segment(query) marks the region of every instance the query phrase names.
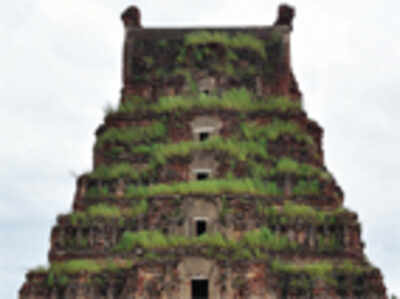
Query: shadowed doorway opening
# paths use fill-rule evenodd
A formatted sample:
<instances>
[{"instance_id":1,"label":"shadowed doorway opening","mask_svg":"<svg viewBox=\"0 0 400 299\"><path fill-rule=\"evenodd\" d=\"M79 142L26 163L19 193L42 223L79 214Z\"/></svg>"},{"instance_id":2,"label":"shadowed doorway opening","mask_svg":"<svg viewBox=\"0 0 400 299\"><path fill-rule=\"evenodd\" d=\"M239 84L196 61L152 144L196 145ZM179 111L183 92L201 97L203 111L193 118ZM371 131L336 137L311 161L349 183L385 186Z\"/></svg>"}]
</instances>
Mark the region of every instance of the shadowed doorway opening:
<instances>
[{"instance_id":1,"label":"shadowed doorway opening","mask_svg":"<svg viewBox=\"0 0 400 299\"><path fill-rule=\"evenodd\" d=\"M209 297L208 292L209 294L208 287L208 280L204 279L196 279L192 280L192 299L208 299Z\"/></svg>"}]
</instances>

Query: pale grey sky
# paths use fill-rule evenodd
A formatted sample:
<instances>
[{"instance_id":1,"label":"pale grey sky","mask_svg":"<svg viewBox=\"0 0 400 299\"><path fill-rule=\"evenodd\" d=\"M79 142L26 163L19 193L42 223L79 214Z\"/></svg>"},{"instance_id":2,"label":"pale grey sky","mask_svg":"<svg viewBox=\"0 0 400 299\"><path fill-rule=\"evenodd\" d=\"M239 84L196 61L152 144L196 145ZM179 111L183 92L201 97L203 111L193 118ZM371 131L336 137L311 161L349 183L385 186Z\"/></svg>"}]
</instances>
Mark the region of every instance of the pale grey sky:
<instances>
[{"instance_id":1,"label":"pale grey sky","mask_svg":"<svg viewBox=\"0 0 400 299\"><path fill-rule=\"evenodd\" d=\"M102 120L104 107L108 103L116 104L119 99L123 29L118 15L129 5L136 4L141 8L144 26L233 25L268 25L274 22L279 1L255 0L240 1L214 0L127 1L85 0L20 0L7 2L0 12L0 73L0 92L2 101L0 133L3 137L0 152L1 197L0 202L0 280L0 298L16 298L27 269L46 263L50 232L57 214L70 211L75 184L72 173L79 174L91 168L93 133ZM306 110L325 129L324 146L327 164L346 193L345 205L358 212L363 226L363 238L367 245L366 253L373 263L382 269L389 290L400 295L400 272L398 251L400 246L397 196L396 187L400 181L400 175L396 167L400 166L399 117L400 80L397 69L400 61L400 19L397 14L400 3L394 0L370 1L329 1L295 0L290 2L297 10L292 38L293 67L303 93Z\"/></svg>"}]
</instances>

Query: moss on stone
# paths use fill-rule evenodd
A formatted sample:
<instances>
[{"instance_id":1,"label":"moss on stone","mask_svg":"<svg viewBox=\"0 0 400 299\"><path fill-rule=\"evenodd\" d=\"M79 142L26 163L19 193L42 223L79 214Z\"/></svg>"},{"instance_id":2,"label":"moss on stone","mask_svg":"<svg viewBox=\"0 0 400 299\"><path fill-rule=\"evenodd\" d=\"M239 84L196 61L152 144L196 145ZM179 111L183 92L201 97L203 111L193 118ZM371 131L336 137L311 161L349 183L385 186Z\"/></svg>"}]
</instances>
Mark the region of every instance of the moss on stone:
<instances>
[{"instance_id":1,"label":"moss on stone","mask_svg":"<svg viewBox=\"0 0 400 299\"><path fill-rule=\"evenodd\" d=\"M202 45L214 43L219 44L227 48L231 48L248 49L254 51L259 54L262 58L266 58L267 54L265 48L265 42L262 40L255 37L254 35L242 33L238 33L234 35L230 35L224 32L199 31L190 33L185 36L185 46Z\"/></svg>"}]
</instances>

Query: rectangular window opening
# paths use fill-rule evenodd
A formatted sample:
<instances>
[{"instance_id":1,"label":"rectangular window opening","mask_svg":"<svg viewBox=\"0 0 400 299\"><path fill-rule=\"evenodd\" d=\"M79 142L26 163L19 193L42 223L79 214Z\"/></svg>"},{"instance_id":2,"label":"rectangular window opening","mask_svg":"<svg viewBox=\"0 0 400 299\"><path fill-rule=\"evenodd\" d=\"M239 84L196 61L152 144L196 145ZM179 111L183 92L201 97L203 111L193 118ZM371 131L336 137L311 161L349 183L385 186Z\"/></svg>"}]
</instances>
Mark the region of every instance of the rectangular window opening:
<instances>
[{"instance_id":1,"label":"rectangular window opening","mask_svg":"<svg viewBox=\"0 0 400 299\"><path fill-rule=\"evenodd\" d=\"M200 172L196 174L197 180L205 180L209 178L209 173L207 172Z\"/></svg>"},{"instance_id":2,"label":"rectangular window opening","mask_svg":"<svg viewBox=\"0 0 400 299\"><path fill-rule=\"evenodd\" d=\"M199 135L199 139L200 141L204 141L208 139L210 135L209 132L200 132Z\"/></svg>"},{"instance_id":3,"label":"rectangular window opening","mask_svg":"<svg viewBox=\"0 0 400 299\"><path fill-rule=\"evenodd\" d=\"M192 280L192 299L208 299L209 297L208 282L209 281L205 279L199 280L201 279L195 279L197 280Z\"/></svg>"},{"instance_id":4,"label":"rectangular window opening","mask_svg":"<svg viewBox=\"0 0 400 299\"><path fill-rule=\"evenodd\" d=\"M196 223L196 235L199 236L206 233L207 231L207 222L204 220L197 220Z\"/></svg>"}]
</instances>

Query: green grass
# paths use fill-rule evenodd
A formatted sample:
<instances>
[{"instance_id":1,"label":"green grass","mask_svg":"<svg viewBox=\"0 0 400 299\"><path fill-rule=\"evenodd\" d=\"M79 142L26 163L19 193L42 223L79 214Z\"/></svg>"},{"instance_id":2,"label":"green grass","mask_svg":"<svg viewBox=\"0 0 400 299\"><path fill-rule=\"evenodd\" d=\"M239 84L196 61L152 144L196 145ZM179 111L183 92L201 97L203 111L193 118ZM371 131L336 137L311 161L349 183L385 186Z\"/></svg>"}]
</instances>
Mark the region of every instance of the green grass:
<instances>
[{"instance_id":1,"label":"green grass","mask_svg":"<svg viewBox=\"0 0 400 299\"><path fill-rule=\"evenodd\" d=\"M299 218L312 219L319 220L323 221L326 217L326 212L319 211L310 206L306 205L299 205L287 202L286 202L282 208L282 214L286 215L287 217L294 218Z\"/></svg>"},{"instance_id":2,"label":"green grass","mask_svg":"<svg viewBox=\"0 0 400 299\"><path fill-rule=\"evenodd\" d=\"M242 238L239 243L243 246L252 248L253 247L261 247L267 249L274 250L278 251L288 249L295 249L297 246L297 244L293 242L290 242L286 236L279 236L273 233L266 227L262 227L261 229L257 230L247 231Z\"/></svg>"},{"instance_id":3,"label":"green grass","mask_svg":"<svg viewBox=\"0 0 400 299\"><path fill-rule=\"evenodd\" d=\"M267 250L281 251L286 250L292 250L296 248L296 243L290 241L285 237L279 236L273 233L268 228L264 227L259 230L254 230L246 232L244 236L238 241L232 240L225 237L219 232L211 234L204 234L198 237L188 237L176 235L166 235L158 231L125 232L120 241L115 248L115 252L129 252L135 248L154 249L164 249L178 247L194 247L192 246L208 247L216 249L227 249L235 251L241 256L244 250L250 250L251 255L254 256L255 248Z\"/></svg>"},{"instance_id":4,"label":"green grass","mask_svg":"<svg viewBox=\"0 0 400 299\"><path fill-rule=\"evenodd\" d=\"M124 233L125 240L124 247L117 248L120 251L129 251L138 245L146 249L160 249L175 246L207 246L211 249L208 251L210 256L219 259L254 259L258 257L268 260L267 256L260 251L243 247L240 243L229 240L219 234L209 236L205 235L198 238L172 237L168 237L156 232L145 231L136 233ZM311 281L323 280L329 285L337 287L336 275L341 274L353 277L359 277L375 269L368 265L359 265L355 264L350 260L344 260L339 263L322 260L318 262L312 262L302 265L283 261L279 259L273 259L270 266L271 271L277 274L285 274L290 280L291 287L303 287L308 285L304 279L304 274L308 275ZM132 260L122 259L115 260L109 259L103 260L78 259L61 262L55 262L51 264L49 268L42 268L38 271L32 270L31 273L47 274L47 285L52 288L56 285L60 287L64 287L70 282L70 276L80 273L87 273L93 275L104 272L116 272L130 268L134 265ZM148 251L144 256L143 260L157 260L160 258L156 252ZM228 256L218 253L214 248L226 248L234 250L232 255Z\"/></svg>"},{"instance_id":5,"label":"green grass","mask_svg":"<svg viewBox=\"0 0 400 299\"><path fill-rule=\"evenodd\" d=\"M244 48L252 50L257 53L263 58L267 58L267 54L265 50L265 43L263 40L259 39L254 36L249 34L239 33L232 35L222 32L199 31L201 32L196 32L190 33L185 36L185 45L203 45L211 43L217 43L222 45L227 48Z\"/></svg>"},{"instance_id":6,"label":"green grass","mask_svg":"<svg viewBox=\"0 0 400 299\"><path fill-rule=\"evenodd\" d=\"M297 265L299 264L285 262L279 259L275 259L271 264L271 271L278 273L284 273L291 276L296 279L297 278L302 277L301 274L307 274L313 281L319 280L323 280L329 285L336 287L338 286L338 282L336 279L336 275L340 273L349 276L359 276L365 274L373 269L370 265L358 265L353 263L349 260L345 260L340 263L334 263L327 261L312 262L302 265Z\"/></svg>"},{"instance_id":7,"label":"green grass","mask_svg":"<svg viewBox=\"0 0 400 299\"><path fill-rule=\"evenodd\" d=\"M80 212L74 212L71 214L69 216L70 221L73 226L76 226L81 223L85 224L89 221L86 220L90 219L87 217L87 213L79 211Z\"/></svg>"},{"instance_id":8,"label":"green grass","mask_svg":"<svg viewBox=\"0 0 400 299\"><path fill-rule=\"evenodd\" d=\"M286 121L275 119L270 124L261 125L254 123L241 123L241 133L246 139L251 140L263 140L261 139L276 141L281 135L290 135L295 137L297 141L301 142L305 142L306 144L315 145L313 138L296 124L295 122L291 121Z\"/></svg>"},{"instance_id":9,"label":"green grass","mask_svg":"<svg viewBox=\"0 0 400 299\"><path fill-rule=\"evenodd\" d=\"M151 196L164 195L179 194L183 195L192 194L219 194L223 193L240 194L264 195L275 196L282 195L275 182L266 182L257 180L245 179L214 179L216 180L195 181L167 184L159 184L147 186L128 186L125 196L130 197L143 197L145 198Z\"/></svg>"},{"instance_id":10,"label":"green grass","mask_svg":"<svg viewBox=\"0 0 400 299\"><path fill-rule=\"evenodd\" d=\"M283 262L279 259L275 259L271 265L271 271L276 272L295 274L307 273L314 278L320 277L321 278L328 276L334 268L333 264L329 262L321 262L311 263L303 265L298 265L293 263L289 263Z\"/></svg>"},{"instance_id":11,"label":"green grass","mask_svg":"<svg viewBox=\"0 0 400 299\"><path fill-rule=\"evenodd\" d=\"M75 259L62 262L54 262L47 268L43 268L40 273L47 274L46 286L51 287L64 287L68 284L70 280L70 276L80 273L96 274L105 271L114 272L132 267L133 262L129 260L121 260L123 259L114 260L110 259L106 260L80 259ZM38 273L34 270L30 272Z\"/></svg>"},{"instance_id":12,"label":"green grass","mask_svg":"<svg viewBox=\"0 0 400 299\"><path fill-rule=\"evenodd\" d=\"M332 179L331 175L323 169L308 164L300 163L288 157L280 158L276 166L276 168L271 170L270 174L280 173L289 174L293 174L298 176L307 177L317 177L323 180L328 180Z\"/></svg>"},{"instance_id":13,"label":"green grass","mask_svg":"<svg viewBox=\"0 0 400 299\"><path fill-rule=\"evenodd\" d=\"M105 164L100 165L93 170L89 175L90 178L95 179L100 179L109 180L121 178L127 178L137 180L145 179L151 176L152 171L156 168L151 164L144 168L139 170L134 168L132 164L125 162L117 164L109 165L103 165Z\"/></svg>"},{"instance_id":14,"label":"green grass","mask_svg":"<svg viewBox=\"0 0 400 299\"><path fill-rule=\"evenodd\" d=\"M328 172L323 169L314 166L310 164L300 163L288 157L283 157L278 159L277 161L275 157L269 156L269 161L276 161L276 164L275 167L270 167L258 162L247 159L248 171L250 176L261 179L267 179L273 177L277 175L283 175L290 174L294 175L299 178L308 178L306 179L316 178L322 181L332 181L332 176ZM304 186L305 183L298 183L301 185L297 186L296 192L300 192L308 187ZM310 190L314 188L315 192L319 187L314 186L307 189ZM311 184L317 184L312 180L308 180L305 182L311 182Z\"/></svg>"},{"instance_id":15,"label":"green grass","mask_svg":"<svg viewBox=\"0 0 400 299\"><path fill-rule=\"evenodd\" d=\"M99 205L90 206L88 209L87 213L89 217L94 218L102 217L103 218L117 218L121 217L121 209L115 206L111 206L106 204L97 204Z\"/></svg>"},{"instance_id":16,"label":"green grass","mask_svg":"<svg viewBox=\"0 0 400 299\"><path fill-rule=\"evenodd\" d=\"M139 113L150 112L162 114L165 113L173 113L178 114L181 112L190 111L200 109L210 109L217 110L222 109L242 112L271 111L287 112L288 111L299 111L302 105L298 102L292 101L285 97L273 98L262 100L255 100L253 94L245 88L226 90L220 97L211 94L209 95L198 93L193 95L183 96L179 96L161 97L157 103L152 103L145 106L138 106L129 101L121 104L117 111L113 111L110 113Z\"/></svg>"},{"instance_id":17,"label":"green grass","mask_svg":"<svg viewBox=\"0 0 400 299\"><path fill-rule=\"evenodd\" d=\"M319 224L328 223L335 223L339 217L346 217L346 215L351 215L351 213L343 208L339 208L332 211L324 211L318 210L310 206L306 205L298 204L287 202L280 208L273 206L267 206L265 207L258 201L257 208L258 213L265 215L271 222L279 223L283 216L287 221L293 222L297 219L301 219L305 221L312 222Z\"/></svg>"},{"instance_id":18,"label":"green grass","mask_svg":"<svg viewBox=\"0 0 400 299\"><path fill-rule=\"evenodd\" d=\"M278 187L276 183L271 181L269 182L263 180L248 178L234 179L236 178L230 178L226 179L213 179L202 181L196 181L180 182L165 184L163 183L145 186L143 185L128 185L125 191L125 197L140 198L144 198L161 195L173 195L177 194L181 195L198 194L211 195L209 194L217 195L225 193L230 194L256 195L263 196L281 196L282 192ZM294 189L293 194L306 196L319 194L319 182L315 180L313 181L301 181ZM89 198L115 196L109 192L105 193L103 189L97 190L94 186L88 190L86 196Z\"/></svg>"},{"instance_id":19,"label":"green grass","mask_svg":"<svg viewBox=\"0 0 400 299\"><path fill-rule=\"evenodd\" d=\"M343 260L342 262L337 265L336 266L336 270L341 273L355 275L361 275L366 272L373 270L373 267L369 266L370 265L365 266L361 266L353 264L351 261L352 260Z\"/></svg>"},{"instance_id":20,"label":"green grass","mask_svg":"<svg viewBox=\"0 0 400 299\"><path fill-rule=\"evenodd\" d=\"M109 190L107 186L97 187L94 186L87 189L86 196L89 197L102 197L109 196L110 194Z\"/></svg>"},{"instance_id":21,"label":"green grass","mask_svg":"<svg viewBox=\"0 0 400 299\"><path fill-rule=\"evenodd\" d=\"M317 180L311 180L304 181L306 180L301 180L293 187L292 192L295 195L305 196L310 195L316 195L320 194L320 182Z\"/></svg>"},{"instance_id":22,"label":"green grass","mask_svg":"<svg viewBox=\"0 0 400 299\"><path fill-rule=\"evenodd\" d=\"M84 271L88 273L97 273L101 271L103 269L101 265L96 262L95 260L83 259L81 260L72 260L64 262L52 264L50 270L56 274L60 273L73 274L80 273L78 272Z\"/></svg>"},{"instance_id":23,"label":"green grass","mask_svg":"<svg viewBox=\"0 0 400 299\"><path fill-rule=\"evenodd\" d=\"M47 270L49 274L54 277L59 276L63 274L72 275L83 272L94 274L104 271L109 271L114 272L117 270L130 268L133 264L133 262L128 260L123 260L113 261L112 259L104 260L82 259L76 259L63 262L55 262L51 264L49 269Z\"/></svg>"},{"instance_id":24,"label":"green grass","mask_svg":"<svg viewBox=\"0 0 400 299\"><path fill-rule=\"evenodd\" d=\"M199 93L197 81L193 79L193 77L192 73L189 69L179 68L175 70L173 74L176 75L180 75L184 77L185 79L185 80L189 86L192 93L193 94Z\"/></svg>"},{"instance_id":25,"label":"green grass","mask_svg":"<svg viewBox=\"0 0 400 299\"><path fill-rule=\"evenodd\" d=\"M100 204L91 206L85 211L74 212L69 215L70 224L74 226L81 225L88 225L93 221L99 218L108 219L118 219L122 218L123 214L123 210L118 207L105 204Z\"/></svg>"},{"instance_id":26,"label":"green grass","mask_svg":"<svg viewBox=\"0 0 400 299\"><path fill-rule=\"evenodd\" d=\"M149 143L161 140L165 138L167 134L167 130L165 126L162 122L156 121L149 125L137 127L117 128L109 128L102 134L97 138L96 146L97 148L102 146L106 143L133 144L140 143Z\"/></svg>"},{"instance_id":27,"label":"green grass","mask_svg":"<svg viewBox=\"0 0 400 299\"><path fill-rule=\"evenodd\" d=\"M317 241L317 247L319 252L324 253L332 253L342 249L343 247L340 243L336 236L318 236Z\"/></svg>"},{"instance_id":28,"label":"green grass","mask_svg":"<svg viewBox=\"0 0 400 299\"><path fill-rule=\"evenodd\" d=\"M124 232L119 243L118 244L115 249L117 251L129 251L136 247L147 248L145 249L154 248L164 248L168 246L168 241L166 236L161 233L157 231L141 231L139 232Z\"/></svg>"},{"instance_id":29,"label":"green grass","mask_svg":"<svg viewBox=\"0 0 400 299\"><path fill-rule=\"evenodd\" d=\"M149 208L148 203L146 199L143 199L138 202L134 202L129 210L129 216L132 217L136 217L140 215L143 215L147 213Z\"/></svg>"},{"instance_id":30,"label":"green grass","mask_svg":"<svg viewBox=\"0 0 400 299\"><path fill-rule=\"evenodd\" d=\"M146 145L138 146L132 148L132 154L139 154L148 155L148 163L143 169L136 169L130 164L126 162L117 164L107 165L101 165L89 174L90 178L96 179L109 180L121 178L127 178L138 182L149 181L154 181L159 173L157 170L167 163L167 161L176 158L189 159L196 151L220 153L225 157L229 157L232 163L231 171L233 171L237 162L247 162L249 176L258 179L268 179L279 174L292 174L304 178L317 178L323 181L328 181L332 179L331 175L327 171L309 164L301 163L287 157L280 158L276 163L275 167L267 167L262 163L254 161L255 158L265 161L276 161L276 158L268 155L267 144L263 141L243 141L233 138L225 138L215 136L203 142L187 141L178 143ZM305 182L300 182L296 189L297 194L311 192L310 190L317 192L319 186L312 180L310 188Z\"/></svg>"},{"instance_id":31,"label":"green grass","mask_svg":"<svg viewBox=\"0 0 400 299\"><path fill-rule=\"evenodd\" d=\"M252 157L257 157L265 159L269 157L267 152L266 145L260 142L248 141L241 141L231 138L226 139L221 137L216 136L210 138L206 141L202 142L190 141L173 144L160 144L154 145L150 148L147 149L144 147L133 149L140 152L146 152L153 153L155 159L158 163L163 164L171 157L188 157L193 151L207 151L222 152L239 161L244 161Z\"/></svg>"},{"instance_id":32,"label":"green grass","mask_svg":"<svg viewBox=\"0 0 400 299\"><path fill-rule=\"evenodd\" d=\"M155 144L151 146L137 146L132 148L132 154L138 154L149 155L149 164L143 171L142 177L149 177L150 174L156 174L155 169L166 164L169 159L176 158L189 158L193 153L197 151L222 153L234 161L249 161L255 157L267 160L269 157L266 144L261 142L249 141L241 141L234 138L225 138L214 136L203 142L191 141L186 141L177 143L165 144ZM118 166L115 171L106 167L103 169L96 169L92 177L117 178L122 174L128 177L136 178L141 175L132 169L130 165L123 166ZM123 170L119 171L120 167Z\"/></svg>"},{"instance_id":33,"label":"green grass","mask_svg":"<svg viewBox=\"0 0 400 299\"><path fill-rule=\"evenodd\" d=\"M73 226L77 226L78 224L82 224L86 225L95 220L99 218L108 219L119 219L122 221L126 218L135 218L139 216L147 213L148 209L148 203L146 199L141 199L143 200L133 202L130 208L123 208L106 204L99 204L90 206L86 211L75 212L69 215L70 222Z\"/></svg>"},{"instance_id":34,"label":"green grass","mask_svg":"<svg viewBox=\"0 0 400 299\"><path fill-rule=\"evenodd\" d=\"M229 248L233 246L234 246L234 242L225 237L221 234L221 233L218 232L211 234L204 234L196 238L192 239L193 244L197 246L206 246L222 248Z\"/></svg>"}]
</instances>

